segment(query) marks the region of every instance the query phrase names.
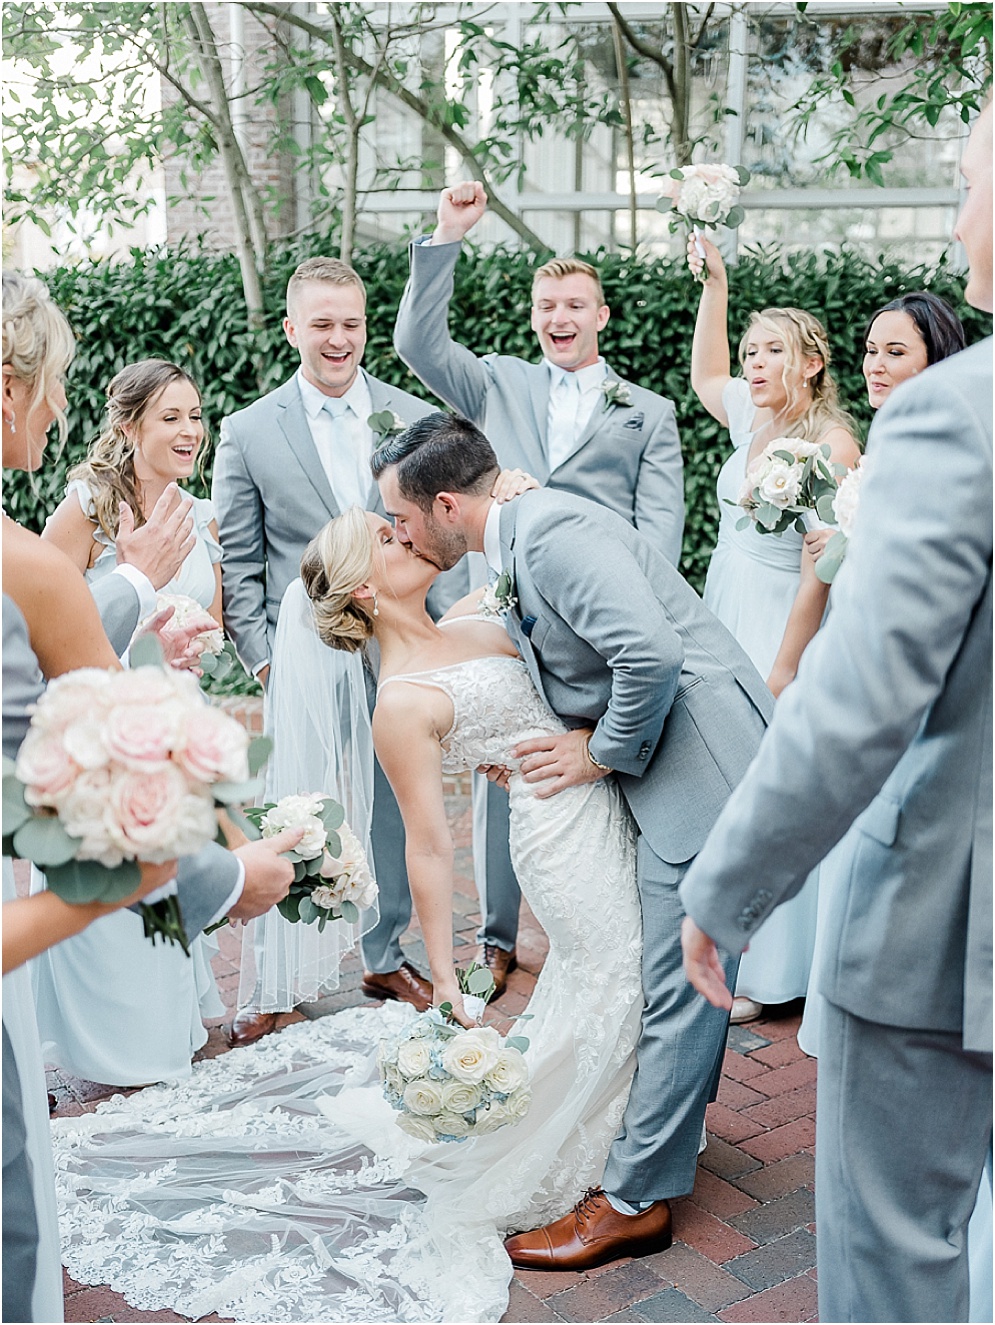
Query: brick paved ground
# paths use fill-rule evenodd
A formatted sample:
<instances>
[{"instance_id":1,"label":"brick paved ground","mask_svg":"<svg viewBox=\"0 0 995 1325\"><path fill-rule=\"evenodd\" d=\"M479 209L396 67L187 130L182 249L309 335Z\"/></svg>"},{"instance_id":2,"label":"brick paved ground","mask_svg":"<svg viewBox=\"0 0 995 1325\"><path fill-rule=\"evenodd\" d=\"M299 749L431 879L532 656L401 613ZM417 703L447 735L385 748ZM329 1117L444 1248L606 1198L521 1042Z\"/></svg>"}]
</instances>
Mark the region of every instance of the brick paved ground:
<instances>
[{"instance_id":1,"label":"brick paved ground","mask_svg":"<svg viewBox=\"0 0 995 1325\"><path fill-rule=\"evenodd\" d=\"M708 1109L708 1146L701 1157L694 1193L674 1205L675 1242L668 1251L638 1260L627 1260L583 1274L519 1273L512 1285L508 1321L629 1322L788 1322L817 1320L813 1191L816 1064L799 1051L795 1038L800 1017L798 1005L789 1005L782 1016L732 1029L718 1100ZM457 847L456 943L471 948L479 918L470 873L470 810L465 788L456 784L448 801ZM107 1287L83 1287L66 1278L66 1320L84 1322L178 1321L184 1318L169 1312L137 1312ZM525 1006L546 953L545 937L524 907L518 949L520 963L496 1009L512 1016ZM284 1023L323 1016L362 1001L359 960L352 954L343 966L341 987L334 995L283 1017ZM57 1117L89 1111L111 1090L51 1072L48 1086L57 1095ZM220 931L221 953L215 964L220 988L229 1008L236 997L238 945L232 933ZM228 1052L220 1022L210 1024L210 1038L199 1058ZM408 947L411 959L425 970L423 949L415 932Z\"/></svg>"}]
</instances>

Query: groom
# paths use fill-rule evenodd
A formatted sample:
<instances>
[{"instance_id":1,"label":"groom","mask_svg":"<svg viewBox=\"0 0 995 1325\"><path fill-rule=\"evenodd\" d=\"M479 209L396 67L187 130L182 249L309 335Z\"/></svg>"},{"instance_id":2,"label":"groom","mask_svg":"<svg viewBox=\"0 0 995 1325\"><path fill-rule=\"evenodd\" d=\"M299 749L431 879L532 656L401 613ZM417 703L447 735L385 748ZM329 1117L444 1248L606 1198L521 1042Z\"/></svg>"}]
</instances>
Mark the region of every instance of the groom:
<instances>
[{"instance_id":1,"label":"groom","mask_svg":"<svg viewBox=\"0 0 995 1325\"><path fill-rule=\"evenodd\" d=\"M372 459L384 504L401 541L445 570L469 551L483 552L492 572L511 577L505 624L540 693L571 731L524 742L514 752L524 776L542 797L614 773L639 828L638 873L644 928L643 979L645 1003L637 1065L624 1122L609 1156L603 1187L554 1224L507 1241L512 1262L523 1269L583 1270L620 1257L650 1254L671 1245L669 1200L691 1191L707 1102L714 1096L725 1044L727 1016L694 997L682 976L679 932L683 916L677 891L688 867L759 744L774 701L746 656L665 557L619 515L573 494L536 489L498 508L489 496L499 464L487 440L473 423L447 414L432 414L381 446ZM727 979L735 979L736 958L727 958Z\"/></svg>"}]
</instances>

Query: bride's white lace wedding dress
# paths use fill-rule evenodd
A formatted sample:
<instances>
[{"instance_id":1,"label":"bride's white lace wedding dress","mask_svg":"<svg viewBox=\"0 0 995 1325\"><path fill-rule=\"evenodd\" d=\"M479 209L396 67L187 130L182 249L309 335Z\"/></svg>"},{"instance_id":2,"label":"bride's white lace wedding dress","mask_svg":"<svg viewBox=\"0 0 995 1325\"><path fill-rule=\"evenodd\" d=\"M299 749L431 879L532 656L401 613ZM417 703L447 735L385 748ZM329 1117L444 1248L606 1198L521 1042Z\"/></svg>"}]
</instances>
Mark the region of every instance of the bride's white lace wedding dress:
<instances>
[{"instance_id":1,"label":"bride's white lace wedding dress","mask_svg":"<svg viewBox=\"0 0 995 1325\"><path fill-rule=\"evenodd\" d=\"M641 1015L640 916L635 880L635 838L629 816L610 778L539 800L516 773L510 786L512 856L528 902L549 937L549 953L524 1023L533 1088L533 1105L522 1123L466 1142L424 1145L402 1134L380 1091L373 1059L377 1044L415 1014L406 1004L354 1009L287 1029L255 1045L197 1065L183 1086L148 1088L126 1099L116 1096L91 1115L57 1121L53 1126L65 1262L76 1281L110 1284L136 1308L259 1321L494 1321L505 1313L512 1270L501 1241L506 1234L557 1218L599 1178L627 1100ZM564 727L543 705L519 659L489 657L403 678L443 689L454 703L455 721L446 741L445 772L508 761L515 741Z\"/></svg>"}]
</instances>

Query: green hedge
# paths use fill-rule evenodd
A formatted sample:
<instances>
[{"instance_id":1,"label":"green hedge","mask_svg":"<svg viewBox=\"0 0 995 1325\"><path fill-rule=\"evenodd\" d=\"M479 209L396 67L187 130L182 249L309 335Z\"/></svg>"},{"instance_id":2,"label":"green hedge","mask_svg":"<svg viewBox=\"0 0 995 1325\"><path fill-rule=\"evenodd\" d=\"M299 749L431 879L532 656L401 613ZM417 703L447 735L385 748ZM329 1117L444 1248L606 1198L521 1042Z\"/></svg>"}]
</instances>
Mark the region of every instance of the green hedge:
<instances>
[{"instance_id":1,"label":"green hedge","mask_svg":"<svg viewBox=\"0 0 995 1325\"><path fill-rule=\"evenodd\" d=\"M298 362L281 329L283 294L289 274L302 258L334 249L331 242L314 236L276 251L266 286L268 327L254 336L247 332L237 263L233 257L208 255L192 249L152 253L134 251L131 262L84 264L44 274L54 297L67 314L80 342L69 380L71 438L62 456L50 459L31 483L25 475L8 476L5 500L10 515L37 529L62 496L66 468L80 458L99 428L107 381L127 362L155 354L184 365L202 388L209 431L216 434L221 418L287 378ZM701 409L689 386L689 358L698 291L686 268L667 260L639 261L617 255L595 254L613 315L602 337L603 353L617 372L675 400L684 450L688 515L681 569L700 588L714 540L717 517L714 482L728 445L727 433ZM972 342L991 332L991 318L963 305L963 279L944 265L931 270L870 263L850 252L822 255L749 251L731 272L731 328L736 339L751 309L767 305L798 305L822 317L828 327L842 399L865 428L869 418L860 366L862 329L870 311L905 290L928 288L950 300L963 318ZM462 340L478 353L493 350L535 358L537 350L527 317L531 261L526 254L501 250L485 255L465 255L459 266L452 318ZM407 273L407 253L399 247L379 247L359 255L355 264L367 285L371 313L366 365L373 373L419 394L424 391L391 350L392 325Z\"/></svg>"}]
</instances>

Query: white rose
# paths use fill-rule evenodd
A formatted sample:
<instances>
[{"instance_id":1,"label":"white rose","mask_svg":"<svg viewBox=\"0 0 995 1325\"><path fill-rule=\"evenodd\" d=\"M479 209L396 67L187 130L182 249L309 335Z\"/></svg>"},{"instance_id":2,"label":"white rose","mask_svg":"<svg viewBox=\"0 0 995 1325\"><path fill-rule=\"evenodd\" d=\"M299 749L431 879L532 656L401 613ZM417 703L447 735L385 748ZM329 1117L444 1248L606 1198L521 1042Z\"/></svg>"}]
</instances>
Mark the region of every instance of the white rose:
<instances>
[{"instance_id":1,"label":"white rose","mask_svg":"<svg viewBox=\"0 0 995 1325\"><path fill-rule=\"evenodd\" d=\"M499 1102L495 1100L491 1102L487 1108L478 1112L475 1119L474 1130L475 1134L484 1135L496 1131L510 1121L507 1102Z\"/></svg>"},{"instance_id":2,"label":"white rose","mask_svg":"<svg viewBox=\"0 0 995 1325\"><path fill-rule=\"evenodd\" d=\"M520 1051L514 1048L506 1048L501 1051L497 1062L485 1078L485 1084L491 1088L502 1093L510 1094L527 1083L529 1075L527 1065Z\"/></svg>"},{"instance_id":3,"label":"white rose","mask_svg":"<svg viewBox=\"0 0 995 1325\"><path fill-rule=\"evenodd\" d=\"M399 1096L403 1094L406 1082L395 1063L389 1062L382 1065L381 1070L381 1075L384 1085L390 1090Z\"/></svg>"},{"instance_id":4,"label":"white rose","mask_svg":"<svg viewBox=\"0 0 995 1325\"><path fill-rule=\"evenodd\" d=\"M422 1116L430 1116L438 1114L442 1108L442 1091L440 1086L435 1082L423 1078L408 1082L403 1094L404 1105L411 1113Z\"/></svg>"},{"instance_id":5,"label":"white rose","mask_svg":"<svg viewBox=\"0 0 995 1325\"><path fill-rule=\"evenodd\" d=\"M507 1113L509 1122L516 1123L526 1116L531 1106L531 1091L525 1086L516 1091L503 1103Z\"/></svg>"},{"instance_id":6,"label":"white rose","mask_svg":"<svg viewBox=\"0 0 995 1325\"><path fill-rule=\"evenodd\" d=\"M782 510L792 504L797 498L800 492L800 471L798 467L781 461L774 461L766 474L761 477L757 486L761 499Z\"/></svg>"},{"instance_id":7,"label":"white rose","mask_svg":"<svg viewBox=\"0 0 995 1325\"><path fill-rule=\"evenodd\" d=\"M110 791L112 778L108 769L81 774L75 781L60 810L60 816L67 833L81 840L76 858L97 860L108 868L114 868L125 859L125 852L111 834Z\"/></svg>"},{"instance_id":8,"label":"white rose","mask_svg":"<svg viewBox=\"0 0 995 1325\"><path fill-rule=\"evenodd\" d=\"M854 524L859 506L861 488L867 463L865 458L842 479L833 501L833 511L841 532L849 539L852 535Z\"/></svg>"},{"instance_id":9,"label":"white rose","mask_svg":"<svg viewBox=\"0 0 995 1325\"><path fill-rule=\"evenodd\" d=\"M112 676L117 677L121 674L94 668L82 668L66 674L51 681L35 706L33 725L47 731L62 731L71 722L85 714L95 718L105 713L108 704Z\"/></svg>"},{"instance_id":10,"label":"white rose","mask_svg":"<svg viewBox=\"0 0 995 1325\"><path fill-rule=\"evenodd\" d=\"M319 886L312 889L309 897L313 905L322 909L330 911L339 907L341 899L334 890L326 886Z\"/></svg>"},{"instance_id":11,"label":"white rose","mask_svg":"<svg viewBox=\"0 0 995 1325\"><path fill-rule=\"evenodd\" d=\"M500 1051L500 1036L492 1027L482 1027L463 1032L450 1041L443 1053L443 1066L456 1080L471 1084L479 1083L497 1063Z\"/></svg>"},{"instance_id":12,"label":"white rose","mask_svg":"<svg viewBox=\"0 0 995 1325\"><path fill-rule=\"evenodd\" d=\"M81 767L90 771L99 769L108 765L110 758L105 739L105 716L100 713L90 716L81 716L67 724L62 735L63 744L70 757Z\"/></svg>"},{"instance_id":13,"label":"white rose","mask_svg":"<svg viewBox=\"0 0 995 1325\"><path fill-rule=\"evenodd\" d=\"M473 1123L467 1121L462 1115L449 1112L444 1112L433 1118L433 1124L437 1135L461 1138L468 1136L474 1129Z\"/></svg>"},{"instance_id":14,"label":"white rose","mask_svg":"<svg viewBox=\"0 0 995 1325\"><path fill-rule=\"evenodd\" d=\"M435 1130L432 1124L428 1119L401 1113L395 1119L398 1126L407 1134L421 1141L433 1142L437 1139Z\"/></svg>"},{"instance_id":15,"label":"white rose","mask_svg":"<svg viewBox=\"0 0 995 1325\"><path fill-rule=\"evenodd\" d=\"M341 854L337 857L327 853L322 865L321 875L328 878L336 878L342 875L348 875L351 884L360 892L372 879L365 853L359 840L347 824L343 823L337 832L341 843Z\"/></svg>"},{"instance_id":16,"label":"white rose","mask_svg":"<svg viewBox=\"0 0 995 1325\"><path fill-rule=\"evenodd\" d=\"M443 1108L445 1112L460 1115L471 1112L481 1105L483 1098L483 1091L479 1085L472 1085L456 1081L452 1081L444 1085L442 1094L443 1100Z\"/></svg>"},{"instance_id":17,"label":"white rose","mask_svg":"<svg viewBox=\"0 0 995 1325\"><path fill-rule=\"evenodd\" d=\"M208 790L188 789L188 793L181 802L171 828L162 847L167 853L166 858L194 855L217 836L218 822L213 800Z\"/></svg>"},{"instance_id":18,"label":"white rose","mask_svg":"<svg viewBox=\"0 0 995 1325\"><path fill-rule=\"evenodd\" d=\"M409 1079L421 1076L427 1072L431 1065L431 1048L428 1040L406 1040L400 1044L397 1053L397 1065L400 1072Z\"/></svg>"},{"instance_id":19,"label":"white rose","mask_svg":"<svg viewBox=\"0 0 995 1325\"><path fill-rule=\"evenodd\" d=\"M324 825L319 816L323 806L323 798L319 795L293 795L282 798L261 820L262 837L274 836L285 828L304 828L305 832L295 849L302 859L310 860L319 856L324 849L327 837Z\"/></svg>"}]
</instances>

